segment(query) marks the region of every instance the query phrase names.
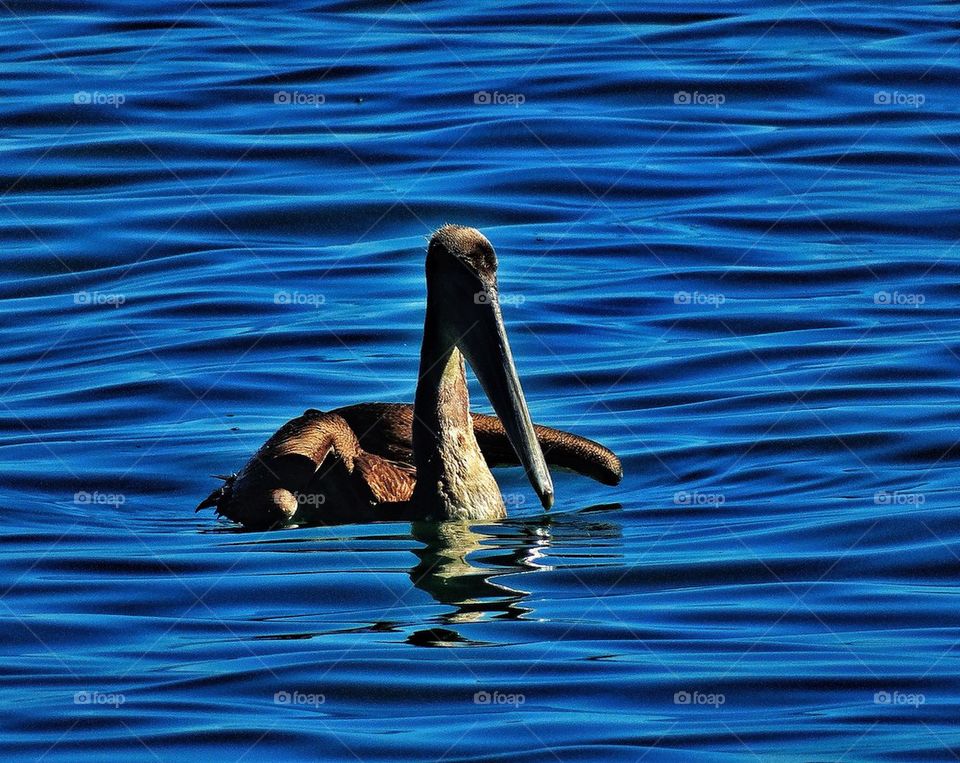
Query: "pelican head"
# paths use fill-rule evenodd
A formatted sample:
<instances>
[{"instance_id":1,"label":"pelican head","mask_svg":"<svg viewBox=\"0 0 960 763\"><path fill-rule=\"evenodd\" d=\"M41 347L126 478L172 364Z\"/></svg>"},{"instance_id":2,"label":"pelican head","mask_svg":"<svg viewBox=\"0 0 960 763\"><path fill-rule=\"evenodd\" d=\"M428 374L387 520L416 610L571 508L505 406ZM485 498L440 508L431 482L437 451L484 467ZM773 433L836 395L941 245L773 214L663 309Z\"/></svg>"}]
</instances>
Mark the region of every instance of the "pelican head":
<instances>
[{"instance_id":1,"label":"pelican head","mask_svg":"<svg viewBox=\"0 0 960 763\"><path fill-rule=\"evenodd\" d=\"M443 353L458 349L472 368L504 427L507 436L531 484L546 509L553 504L553 485L544 456L536 436L515 366L503 321L498 297L497 258L491 243L475 228L446 225L434 233L428 247L426 263L427 310Z\"/></svg>"}]
</instances>

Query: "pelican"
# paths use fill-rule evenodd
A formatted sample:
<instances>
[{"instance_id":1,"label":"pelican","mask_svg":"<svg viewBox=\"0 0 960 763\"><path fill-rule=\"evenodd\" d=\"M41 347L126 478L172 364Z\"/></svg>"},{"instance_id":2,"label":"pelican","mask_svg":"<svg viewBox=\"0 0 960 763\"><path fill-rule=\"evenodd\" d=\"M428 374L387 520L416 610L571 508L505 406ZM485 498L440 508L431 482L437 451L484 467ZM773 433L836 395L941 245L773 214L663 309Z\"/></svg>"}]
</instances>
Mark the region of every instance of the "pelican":
<instances>
[{"instance_id":1,"label":"pelican","mask_svg":"<svg viewBox=\"0 0 960 763\"><path fill-rule=\"evenodd\" d=\"M498 299L497 260L492 244L475 228L447 224L432 234L426 254L427 305L414 404L364 403L322 412L313 408L282 426L253 457L196 508L215 507L218 513L255 530L288 524L361 522L383 519L488 521L506 517L505 503L489 466L520 464L545 509L552 507L554 492L548 464L569 469L613 486L623 477L620 461L612 451L588 439L532 423L507 338ZM464 360L472 367L497 416L470 413Z\"/></svg>"}]
</instances>

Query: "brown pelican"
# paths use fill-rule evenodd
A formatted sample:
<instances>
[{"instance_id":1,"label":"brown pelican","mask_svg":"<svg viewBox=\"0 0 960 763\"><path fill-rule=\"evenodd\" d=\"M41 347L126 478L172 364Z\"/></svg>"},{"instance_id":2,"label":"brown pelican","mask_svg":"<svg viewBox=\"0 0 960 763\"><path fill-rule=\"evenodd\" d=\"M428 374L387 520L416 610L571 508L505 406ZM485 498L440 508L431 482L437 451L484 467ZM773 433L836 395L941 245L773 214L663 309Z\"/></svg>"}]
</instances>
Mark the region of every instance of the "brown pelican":
<instances>
[{"instance_id":1,"label":"brown pelican","mask_svg":"<svg viewBox=\"0 0 960 763\"><path fill-rule=\"evenodd\" d=\"M427 304L415 404L366 403L324 412L311 409L281 427L237 474L231 476L197 508L215 507L219 513L252 528L265 528L292 522L333 523L395 518L429 520L494 520L506 516L504 500L489 468L493 465L521 465L544 507L551 508L554 490L547 463L577 471L606 484L617 485L623 475L619 459L609 450L590 440L532 423L514 364L499 305L495 253L489 241L476 229L446 224L431 237L426 256ZM470 413L464 358L469 362L496 413L497 417Z\"/></svg>"}]
</instances>

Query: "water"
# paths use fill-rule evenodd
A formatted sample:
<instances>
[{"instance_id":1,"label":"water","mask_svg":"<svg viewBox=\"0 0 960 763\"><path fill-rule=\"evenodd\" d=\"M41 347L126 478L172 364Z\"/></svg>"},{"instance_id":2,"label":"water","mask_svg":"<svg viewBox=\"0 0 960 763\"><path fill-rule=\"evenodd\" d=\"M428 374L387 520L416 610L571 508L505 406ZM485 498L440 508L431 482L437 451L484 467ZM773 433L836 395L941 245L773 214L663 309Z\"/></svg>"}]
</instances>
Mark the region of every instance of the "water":
<instances>
[{"instance_id":1,"label":"water","mask_svg":"<svg viewBox=\"0 0 960 763\"><path fill-rule=\"evenodd\" d=\"M10 3L0 33L6 78L0 109L0 231L4 254L0 463L4 524L0 570L2 745L7 755L42 760L308 757L551 760L793 757L798 760L951 759L960 745L958 442L960 128L955 7L948 4L786 3L564 4L548 12L538 4L207 2L196 4ZM429 528L400 523L248 533L191 511L221 473L236 469L279 424L304 410L368 400L412 400L424 302L423 237L447 220L481 227L498 249L505 317L534 419L600 440L622 455L626 478L616 490L556 473L557 507L546 515L516 470L497 474L512 505L508 521L469 528ZM474 386L474 408L490 409Z\"/></svg>"}]
</instances>

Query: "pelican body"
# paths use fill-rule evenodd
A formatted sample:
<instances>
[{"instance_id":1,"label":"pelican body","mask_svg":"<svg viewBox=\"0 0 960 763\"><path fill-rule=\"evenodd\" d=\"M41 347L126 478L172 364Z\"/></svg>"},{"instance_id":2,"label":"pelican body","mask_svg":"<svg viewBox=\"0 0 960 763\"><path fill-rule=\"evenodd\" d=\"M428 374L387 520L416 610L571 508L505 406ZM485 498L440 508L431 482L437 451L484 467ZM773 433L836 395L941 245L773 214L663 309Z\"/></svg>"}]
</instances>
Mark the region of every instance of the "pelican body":
<instances>
[{"instance_id":1,"label":"pelican body","mask_svg":"<svg viewBox=\"0 0 960 763\"><path fill-rule=\"evenodd\" d=\"M577 471L606 484L616 485L622 477L621 463L612 452L593 441L532 423L508 342L498 300L497 259L491 243L476 229L446 224L431 237L426 256L427 306L414 404L365 403L325 412L311 409L281 427L237 474L229 476L197 509L213 506L220 513L250 528L261 529L291 523L343 523L398 518L416 520L496 520L506 516L504 501L489 467L496 465L521 465L545 509L553 504L553 485L547 463ZM469 362L497 416L470 414L464 362Z\"/></svg>"}]
</instances>

